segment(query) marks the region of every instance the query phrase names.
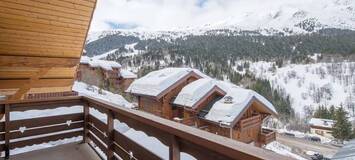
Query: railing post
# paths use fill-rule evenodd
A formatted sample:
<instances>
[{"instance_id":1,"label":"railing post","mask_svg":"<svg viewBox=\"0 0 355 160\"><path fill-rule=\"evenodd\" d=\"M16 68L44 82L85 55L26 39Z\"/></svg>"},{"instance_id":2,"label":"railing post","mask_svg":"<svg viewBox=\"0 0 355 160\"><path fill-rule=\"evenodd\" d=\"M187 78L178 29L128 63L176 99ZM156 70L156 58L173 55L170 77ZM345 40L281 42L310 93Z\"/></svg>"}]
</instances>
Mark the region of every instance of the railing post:
<instances>
[{"instance_id":1,"label":"railing post","mask_svg":"<svg viewBox=\"0 0 355 160\"><path fill-rule=\"evenodd\" d=\"M114 137L114 123L113 112L110 110L108 110L107 117L107 132L106 130L107 137L107 160L113 160L114 158L113 146L114 144L113 145Z\"/></svg>"},{"instance_id":2,"label":"railing post","mask_svg":"<svg viewBox=\"0 0 355 160\"><path fill-rule=\"evenodd\" d=\"M179 144L178 139L176 136L172 136L171 140L171 144L169 148L169 160L180 160L180 148Z\"/></svg>"},{"instance_id":3,"label":"railing post","mask_svg":"<svg viewBox=\"0 0 355 160\"><path fill-rule=\"evenodd\" d=\"M5 107L5 159L9 159L10 153L10 104L6 104Z\"/></svg>"},{"instance_id":4,"label":"railing post","mask_svg":"<svg viewBox=\"0 0 355 160\"><path fill-rule=\"evenodd\" d=\"M87 101L84 101L83 105L84 123L83 138L83 143L87 143L89 142L88 135L89 130L88 130L89 114L89 106Z\"/></svg>"}]
</instances>

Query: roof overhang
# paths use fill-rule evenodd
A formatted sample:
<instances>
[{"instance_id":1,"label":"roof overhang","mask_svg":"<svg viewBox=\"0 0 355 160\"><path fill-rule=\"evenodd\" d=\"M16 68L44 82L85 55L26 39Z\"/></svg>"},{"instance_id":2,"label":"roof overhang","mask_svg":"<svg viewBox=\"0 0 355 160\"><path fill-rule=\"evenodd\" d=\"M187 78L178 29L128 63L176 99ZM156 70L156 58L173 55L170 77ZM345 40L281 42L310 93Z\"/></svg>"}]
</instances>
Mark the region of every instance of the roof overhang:
<instances>
[{"instance_id":1,"label":"roof overhang","mask_svg":"<svg viewBox=\"0 0 355 160\"><path fill-rule=\"evenodd\" d=\"M77 66L78 66L96 4L96 0L78 1L52 1L48 2L40 1L18 1L6 0L1 2L0 9L4 12L0 14L0 33L0 95L6 95L11 100L15 100L22 99L27 93L43 93L57 91L70 91L74 81Z\"/></svg>"}]
</instances>

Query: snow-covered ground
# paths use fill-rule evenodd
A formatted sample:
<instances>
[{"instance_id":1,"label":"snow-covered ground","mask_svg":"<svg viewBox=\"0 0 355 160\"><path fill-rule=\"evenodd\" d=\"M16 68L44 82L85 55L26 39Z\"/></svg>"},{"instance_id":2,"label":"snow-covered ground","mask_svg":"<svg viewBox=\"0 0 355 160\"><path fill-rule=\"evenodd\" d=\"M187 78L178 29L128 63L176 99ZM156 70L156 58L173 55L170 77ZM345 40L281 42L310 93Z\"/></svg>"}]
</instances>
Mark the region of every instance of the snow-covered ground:
<instances>
[{"instance_id":1,"label":"snow-covered ground","mask_svg":"<svg viewBox=\"0 0 355 160\"><path fill-rule=\"evenodd\" d=\"M291 148L276 141L272 142L266 145L264 148L270 150L279 154L294 158L298 160L306 160L306 159L302 157L291 152Z\"/></svg>"},{"instance_id":2,"label":"snow-covered ground","mask_svg":"<svg viewBox=\"0 0 355 160\"><path fill-rule=\"evenodd\" d=\"M290 95L292 106L296 111L302 115L304 114L304 108L308 106L315 108L320 105L324 105L328 107L332 105L336 107L343 105L345 109L352 110L348 108L355 106L355 62L329 63L299 64L287 64L279 69L274 62L258 61L260 62L250 62L249 68L243 68L243 70L238 70L236 65L235 70L240 73L244 74L247 70L256 75L256 77L269 80L273 88L278 90L285 95ZM245 62L238 62L241 66Z\"/></svg>"},{"instance_id":3,"label":"snow-covered ground","mask_svg":"<svg viewBox=\"0 0 355 160\"><path fill-rule=\"evenodd\" d=\"M99 88L95 86L88 85L82 82L75 82L73 88L73 90L79 93L79 95L84 95L107 101L118 105L124 107L128 108L132 108L135 107L120 95L104 90L103 89L101 94L99 94Z\"/></svg>"},{"instance_id":4,"label":"snow-covered ground","mask_svg":"<svg viewBox=\"0 0 355 160\"><path fill-rule=\"evenodd\" d=\"M128 44L124 47L127 51L127 52L119 54L116 56L123 57L129 57L134 56L136 55L145 53L146 52L142 50L138 50L133 47L138 44L136 43L131 43L133 44ZM113 49L109 51L92 57L93 60L99 60L106 59L107 56L116 52L120 49L117 48L115 49Z\"/></svg>"}]
</instances>

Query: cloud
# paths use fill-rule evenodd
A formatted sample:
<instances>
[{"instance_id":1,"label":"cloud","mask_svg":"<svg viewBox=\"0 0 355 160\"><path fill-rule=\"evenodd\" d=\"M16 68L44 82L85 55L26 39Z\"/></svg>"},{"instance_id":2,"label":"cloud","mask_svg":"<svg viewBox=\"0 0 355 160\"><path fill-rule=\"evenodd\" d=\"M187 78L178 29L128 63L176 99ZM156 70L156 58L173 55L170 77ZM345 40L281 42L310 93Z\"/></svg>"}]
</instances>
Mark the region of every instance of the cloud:
<instances>
[{"instance_id":1,"label":"cloud","mask_svg":"<svg viewBox=\"0 0 355 160\"><path fill-rule=\"evenodd\" d=\"M121 28L120 29L142 28L150 30L166 30L177 29L185 27L196 27L208 24L218 25L221 24L236 24L247 27L273 26L282 25L289 25L289 20L296 11L306 11L307 16L313 16L322 18L326 21L329 21L329 17L333 16L336 10L331 8L336 0L98 0L98 2L91 25L90 32L94 31L98 31ZM276 14L282 14L278 20L272 21Z\"/></svg>"},{"instance_id":2,"label":"cloud","mask_svg":"<svg viewBox=\"0 0 355 160\"><path fill-rule=\"evenodd\" d=\"M219 5L215 2L210 2L210 0L99 0L95 11L90 31L96 31L112 29L112 23L123 24L134 24L138 27L143 28L157 30L163 30L182 27L200 25L209 21L207 20L211 17L204 14L208 12L213 8L217 9L211 5Z\"/></svg>"}]
</instances>

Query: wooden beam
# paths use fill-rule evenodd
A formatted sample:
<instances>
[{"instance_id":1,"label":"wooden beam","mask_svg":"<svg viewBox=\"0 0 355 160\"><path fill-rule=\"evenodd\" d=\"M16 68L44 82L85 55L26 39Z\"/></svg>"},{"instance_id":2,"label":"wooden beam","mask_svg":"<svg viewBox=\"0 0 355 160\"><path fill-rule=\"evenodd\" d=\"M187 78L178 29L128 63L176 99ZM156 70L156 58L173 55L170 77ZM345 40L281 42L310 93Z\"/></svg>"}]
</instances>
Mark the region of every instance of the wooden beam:
<instances>
[{"instance_id":1,"label":"wooden beam","mask_svg":"<svg viewBox=\"0 0 355 160\"><path fill-rule=\"evenodd\" d=\"M176 136L172 136L171 140L171 144L169 148L169 160L180 160L180 149L178 139Z\"/></svg>"},{"instance_id":2,"label":"wooden beam","mask_svg":"<svg viewBox=\"0 0 355 160\"><path fill-rule=\"evenodd\" d=\"M41 69L41 68L24 67L18 68L20 67L1 67L0 70L0 79L25 79L32 78L30 77ZM45 74L40 77L41 78L47 79L51 78L54 79L59 78L57 79L66 78L73 78L75 74L76 70L76 67L69 68L65 68L59 67L57 68L52 68Z\"/></svg>"},{"instance_id":3,"label":"wooden beam","mask_svg":"<svg viewBox=\"0 0 355 160\"><path fill-rule=\"evenodd\" d=\"M41 68L39 71L32 75L32 77L30 79L29 83L27 83L23 84L17 92L12 96L11 97L10 99L13 100L21 99L23 96L25 94L31 89L34 84L38 83L40 77L47 73L48 72L50 68Z\"/></svg>"},{"instance_id":4,"label":"wooden beam","mask_svg":"<svg viewBox=\"0 0 355 160\"><path fill-rule=\"evenodd\" d=\"M44 68L51 67L49 68L56 67L72 67L76 66L79 62L79 58L60 58L44 57L40 57L20 56L16 56L0 55L0 67L32 67L41 68L46 67Z\"/></svg>"},{"instance_id":5,"label":"wooden beam","mask_svg":"<svg viewBox=\"0 0 355 160\"><path fill-rule=\"evenodd\" d=\"M37 88L54 87L61 87L70 86L73 84L74 80L75 79L41 79L35 84L33 84L32 88ZM31 80L27 79L24 80L0 80L0 89L4 89L17 88L21 87L23 84L27 83Z\"/></svg>"}]
</instances>

